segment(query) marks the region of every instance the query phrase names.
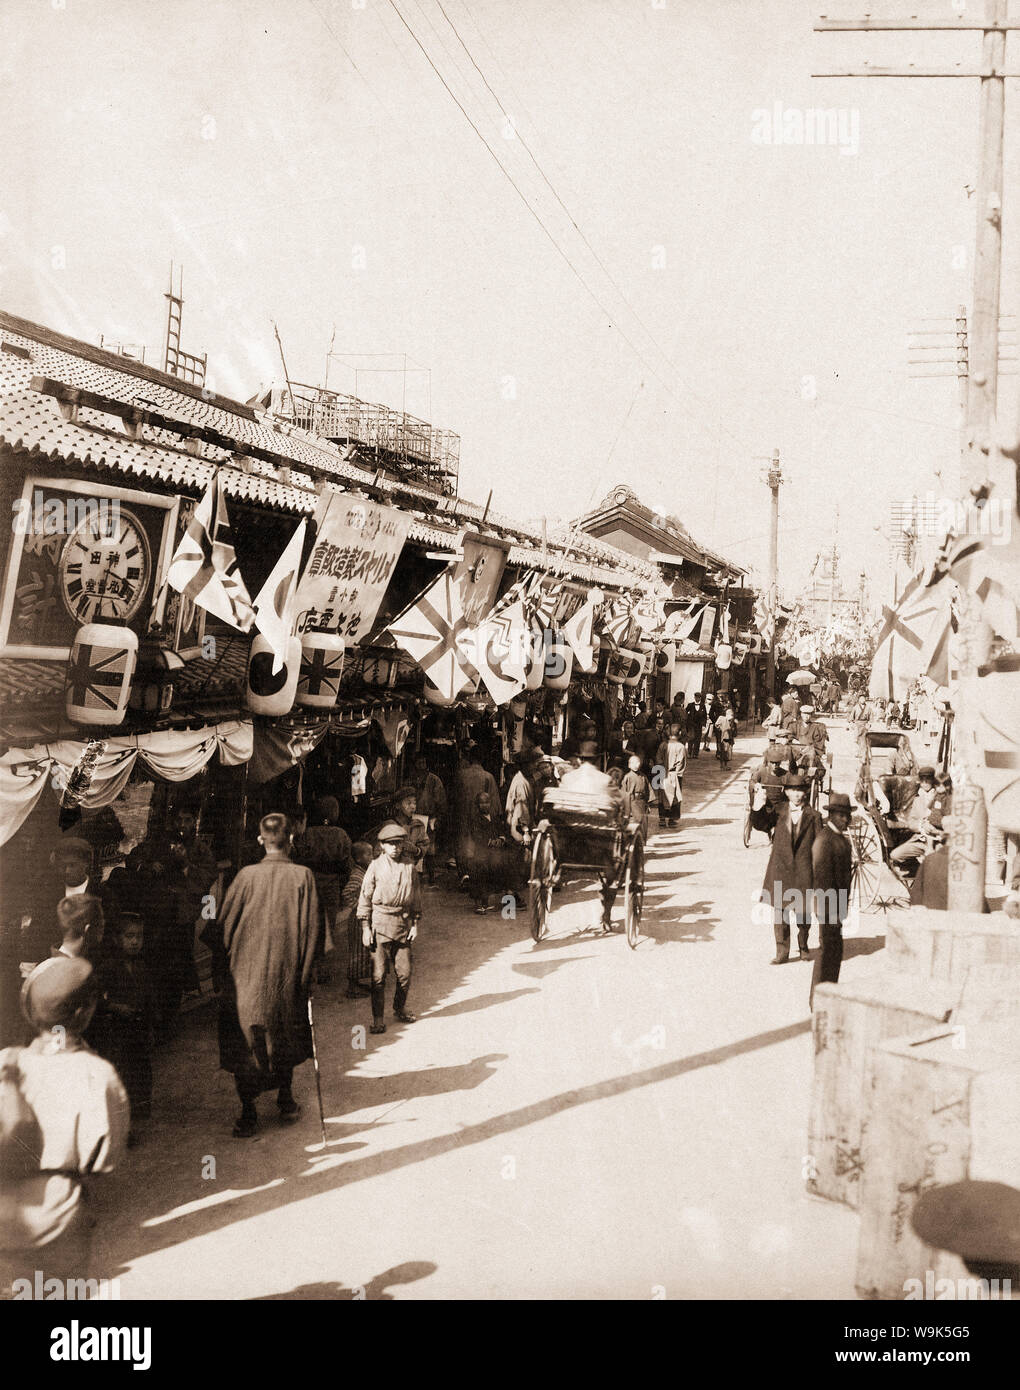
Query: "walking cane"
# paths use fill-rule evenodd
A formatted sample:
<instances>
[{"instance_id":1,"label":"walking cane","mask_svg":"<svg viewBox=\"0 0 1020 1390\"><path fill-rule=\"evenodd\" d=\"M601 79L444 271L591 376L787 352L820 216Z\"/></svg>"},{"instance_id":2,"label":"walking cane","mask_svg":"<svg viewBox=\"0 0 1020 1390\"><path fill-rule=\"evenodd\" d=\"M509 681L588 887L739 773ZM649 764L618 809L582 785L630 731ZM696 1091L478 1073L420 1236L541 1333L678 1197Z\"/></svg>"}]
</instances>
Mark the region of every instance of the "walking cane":
<instances>
[{"instance_id":1,"label":"walking cane","mask_svg":"<svg viewBox=\"0 0 1020 1390\"><path fill-rule=\"evenodd\" d=\"M310 993L307 1000L307 1014L312 1040L313 1058L321 1131L321 1145L324 1149L327 1144L324 1115L319 1062L316 1041L312 997Z\"/></svg>"}]
</instances>

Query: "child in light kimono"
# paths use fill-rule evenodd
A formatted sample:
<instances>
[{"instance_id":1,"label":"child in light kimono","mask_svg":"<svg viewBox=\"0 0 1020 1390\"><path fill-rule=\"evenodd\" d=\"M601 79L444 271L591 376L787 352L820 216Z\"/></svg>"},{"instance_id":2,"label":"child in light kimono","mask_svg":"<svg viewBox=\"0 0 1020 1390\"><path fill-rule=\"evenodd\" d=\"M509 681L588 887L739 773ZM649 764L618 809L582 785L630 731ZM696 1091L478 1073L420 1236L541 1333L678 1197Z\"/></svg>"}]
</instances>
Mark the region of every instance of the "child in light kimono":
<instances>
[{"instance_id":1,"label":"child in light kimono","mask_svg":"<svg viewBox=\"0 0 1020 1390\"><path fill-rule=\"evenodd\" d=\"M651 787L648 779L643 770L642 761L638 754L632 753L628 759L628 770L622 779L621 789L624 800L624 807L628 820L635 821L640 825L643 837L647 841L649 823L648 810L651 797Z\"/></svg>"}]
</instances>

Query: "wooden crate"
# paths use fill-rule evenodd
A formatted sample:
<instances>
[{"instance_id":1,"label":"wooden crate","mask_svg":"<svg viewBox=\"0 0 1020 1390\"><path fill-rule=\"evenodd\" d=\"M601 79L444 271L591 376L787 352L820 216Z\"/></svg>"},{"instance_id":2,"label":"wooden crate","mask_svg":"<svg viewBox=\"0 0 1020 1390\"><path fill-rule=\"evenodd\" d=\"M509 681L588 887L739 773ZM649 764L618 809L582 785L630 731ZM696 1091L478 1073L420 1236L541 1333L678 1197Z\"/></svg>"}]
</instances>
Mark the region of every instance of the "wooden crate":
<instances>
[{"instance_id":1,"label":"wooden crate","mask_svg":"<svg viewBox=\"0 0 1020 1390\"><path fill-rule=\"evenodd\" d=\"M885 1039L920 1031L947 1020L959 998L960 987L933 984L902 973L884 972L843 984L822 984L815 988L812 1026L815 1054L811 1109L805 1167L808 1192L857 1208L862 1158L862 1135L866 1120L866 1103L870 1090L871 1049Z\"/></svg>"},{"instance_id":2,"label":"wooden crate","mask_svg":"<svg viewBox=\"0 0 1020 1390\"><path fill-rule=\"evenodd\" d=\"M1015 969L1020 979L1020 927L1003 914L953 913L914 907L888 913L886 925L886 959L890 969L932 980L963 980L973 966L1000 965Z\"/></svg>"},{"instance_id":3,"label":"wooden crate","mask_svg":"<svg viewBox=\"0 0 1020 1390\"><path fill-rule=\"evenodd\" d=\"M924 1279L930 1269L936 1278L968 1278L963 1262L947 1252L934 1251L917 1237L909 1221L914 1203L924 1189L968 1179L998 1181L1020 1187L1020 1026L1015 1021L968 1030L964 1047L954 1027L933 1029L916 1036L889 1040L875 1047L869 1120L863 1139L860 1203L861 1223L856 1284L862 1298L903 1299L907 1279Z\"/></svg>"}]
</instances>

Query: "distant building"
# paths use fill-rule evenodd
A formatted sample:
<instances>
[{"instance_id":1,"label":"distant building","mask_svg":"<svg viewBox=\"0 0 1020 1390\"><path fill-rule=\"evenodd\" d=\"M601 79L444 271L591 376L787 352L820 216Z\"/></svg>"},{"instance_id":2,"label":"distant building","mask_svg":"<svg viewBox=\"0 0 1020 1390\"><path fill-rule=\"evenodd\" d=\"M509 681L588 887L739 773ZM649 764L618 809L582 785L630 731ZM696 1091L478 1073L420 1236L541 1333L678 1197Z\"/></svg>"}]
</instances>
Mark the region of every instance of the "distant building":
<instances>
[{"instance_id":1,"label":"distant building","mask_svg":"<svg viewBox=\"0 0 1020 1390\"><path fill-rule=\"evenodd\" d=\"M679 641L676 665L661 676L655 697L670 700L677 690L691 696L698 689L742 689L746 701L750 695L750 672L754 658L740 656L741 635L752 638L755 591L747 584L747 569L697 542L677 517L647 507L628 484L619 483L590 512L573 522L574 527L656 566L659 572L668 633L671 621L681 631L686 617L701 615L690 635ZM724 595L730 617L730 638L740 659L726 672L716 671L714 644L719 635L719 623Z\"/></svg>"}]
</instances>

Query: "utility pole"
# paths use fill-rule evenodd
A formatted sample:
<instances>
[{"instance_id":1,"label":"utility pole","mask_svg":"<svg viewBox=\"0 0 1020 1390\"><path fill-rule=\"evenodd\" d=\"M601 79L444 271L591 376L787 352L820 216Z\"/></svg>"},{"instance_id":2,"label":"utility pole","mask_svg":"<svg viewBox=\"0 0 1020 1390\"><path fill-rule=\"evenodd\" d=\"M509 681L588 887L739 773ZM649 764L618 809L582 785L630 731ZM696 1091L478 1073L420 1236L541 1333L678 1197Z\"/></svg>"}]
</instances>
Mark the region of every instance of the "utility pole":
<instances>
[{"instance_id":1,"label":"utility pole","mask_svg":"<svg viewBox=\"0 0 1020 1390\"><path fill-rule=\"evenodd\" d=\"M909 375L911 379L956 377L958 386L958 406L960 426L961 473L957 476L956 496L964 490L963 479L969 471L968 418L969 344L967 307L958 305L955 319L948 316L930 318L922 321L935 326L909 330L907 343ZM998 372L1000 376L1017 373L1017 359L1015 315L1000 315L998 334Z\"/></svg>"},{"instance_id":2,"label":"utility pole","mask_svg":"<svg viewBox=\"0 0 1020 1390\"><path fill-rule=\"evenodd\" d=\"M837 504L834 526L834 532L830 566L830 576L827 611L827 622L830 626L834 619L836 591L838 571L838 537L839 509Z\"/></svg>"},{"instance_id":3,"label":"utility pole","mask_svg":"<svg viewBox=\"0 0 1020 1390\"><path fill-rule=\"evenodd\" d=\"M964 17L926 21L913 17L895 20L818 20L815 31L966 31L982 33L981 65L976 71L915 68L878 68L865 65L864 70L821 73L815 76L961 77L980 78L979 167L976 192L977 229L969 355L963 494L984 502L993 484L992 472L997 460L995 437L1001 259L1002 180L1005 78L1020 76L1004 72L1006 32L1020 29L1020 25L1007 19L1007 0L985 0L984 19ZM967 594L961 620L961 694L955 714L954 811L950 826L948 906L953 910L979 913L983 909L987 820L983 793L975 775L981 755L974 709L964 692L989 654L992 634L973 596Z\"/></svg>"},{"instance_id":4,"label":"utility pole","mask_svg":"<svg viewBox=\"0 0 1020 1390\"><path fill-rule=\"evenodd\" d=\"M783 481L780 466L780 450L774 449L766 478L771 494L770 517L768 610L769 618L768 648L766 672L766 694L775 697L775 634L778 609L778 536L779 514L779 489Z\"/></svg>"}]
</instances>

